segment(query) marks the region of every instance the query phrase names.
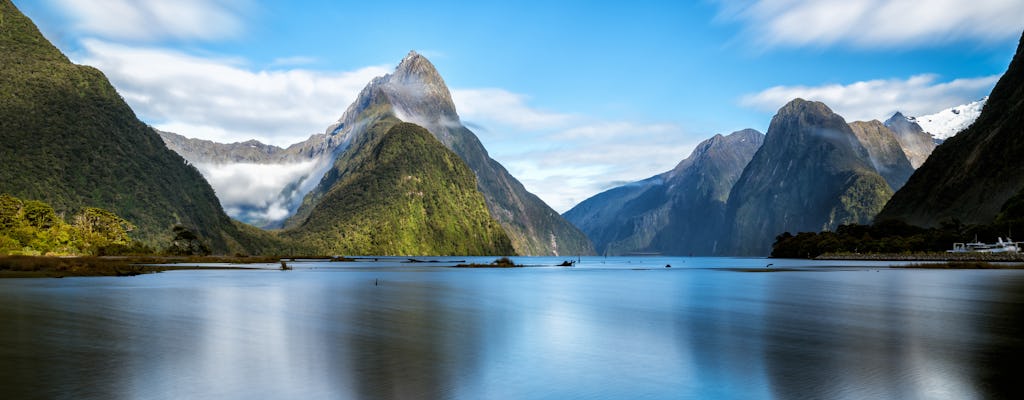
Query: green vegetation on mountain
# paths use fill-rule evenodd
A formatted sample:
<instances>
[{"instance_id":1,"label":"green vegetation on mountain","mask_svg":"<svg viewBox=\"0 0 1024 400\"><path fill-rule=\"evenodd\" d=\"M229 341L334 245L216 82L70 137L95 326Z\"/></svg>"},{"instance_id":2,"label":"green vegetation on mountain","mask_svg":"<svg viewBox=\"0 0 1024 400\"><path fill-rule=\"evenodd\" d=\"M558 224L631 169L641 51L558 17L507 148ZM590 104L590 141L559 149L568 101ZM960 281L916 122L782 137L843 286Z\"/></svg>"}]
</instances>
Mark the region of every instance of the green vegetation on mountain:
<instances>
[{"instance_id":1,"label":"green vegetation on mountain","mask_svg":"<svg viewBox=\"0 0 1024 400\"><path fill-rule=\"evenodd\" d=\"M980 115L972 125L938 146L904 186L893 197L878 216L878 220L897 219L914 225L933 227L944 221L955 218L967 224L989 224L996 218L1004 204L1024 188L1024 97L1024 35L1007 70L994 87Z\"/></svg>"},{"instance_id":2,"label":"green vegetation on mountain","mask_svg":"<svg viewBox=\"0 0 1024 400\"><path fill-rule=\"evenodd\" d=\"M456 154L449 150L425 129L415 124L403 123L390 116L383 116L376 120L338 160L325 180L332 182L329 190L321 196L300 225L280 233L283 237L311 246L320 254L371 255L480 255L513 254L514 250L509 239L498 223L491 218L482 196L477 190L475 175Z\"/></svg>"},{"instance_id":3,"label":"green vegetation on mountain","mask_svg":"<svg viewBox=\"0 0 1024 400\"><path fill-rule=\"evenodd\" d=\"M36 200L25 200L6 194L0 194L0 255L101 255L131 253L152 253L151 249L131 239L128 234L136 228L133 224L109 211L93 207L84 207L69 223L59 216L49 204Z\"/></svg>"},{"instance_id":4,"label":"green vegetation on mountain","mask_svg":"<svg viewBox=\"0 0 1024 400\"><path fill-rule=\"evenodd\" d=\"M51 205L57 215L79 215L89 207L99 207L112 212L128 221L137 228L132 234L139 240L154 248L162 248L171 242L174 224L185 225L196 231L214 252L225 253L258 251L250 237L240 231L224 213L213 191L197 170L167 148L155 132L139 120L100 71L92 67L75 65L41 35L35 25L8 0L0 0L0 157L0 190L25 199L40 200Z\"/></svg>"}]
</instances>

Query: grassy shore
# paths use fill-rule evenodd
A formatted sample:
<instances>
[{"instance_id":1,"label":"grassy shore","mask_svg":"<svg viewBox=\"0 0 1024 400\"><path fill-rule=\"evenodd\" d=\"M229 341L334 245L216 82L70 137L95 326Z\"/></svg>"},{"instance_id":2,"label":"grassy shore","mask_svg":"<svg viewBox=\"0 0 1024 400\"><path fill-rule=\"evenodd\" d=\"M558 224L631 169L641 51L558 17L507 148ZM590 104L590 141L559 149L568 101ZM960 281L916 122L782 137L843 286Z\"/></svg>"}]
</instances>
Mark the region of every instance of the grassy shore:
<instances>
[{"instance_id":1,"label":"grassy shore","mask_svg":"<svg viewBox=\"0 0 1024 400\"><path fill-rule=\"evenodd\" d=\"M181 257L147 256L97 257L2 256L1 256L0 257L0 278L24 278L86 276L129 276L173 270L200 269L193 264L220 263L243 264L268 263L278 263L281 257L229 257L225 256Z\"/></svg>"}]
</instances>

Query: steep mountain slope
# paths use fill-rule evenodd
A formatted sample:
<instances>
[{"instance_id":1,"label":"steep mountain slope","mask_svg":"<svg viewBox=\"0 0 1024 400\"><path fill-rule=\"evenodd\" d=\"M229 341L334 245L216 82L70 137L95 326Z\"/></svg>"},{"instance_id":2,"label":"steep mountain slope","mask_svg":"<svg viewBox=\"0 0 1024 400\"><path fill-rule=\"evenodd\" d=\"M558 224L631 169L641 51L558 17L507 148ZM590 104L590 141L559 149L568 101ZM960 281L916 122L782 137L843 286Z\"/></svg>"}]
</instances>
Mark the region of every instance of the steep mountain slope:
<instances>
[{"instance_id":1,"label":"steep mountain slope","mask_svg":"<svg viewBox=\"0 0 1024 400\"><path fill-rule=\"evenodd\" d=\"M935 139L941 141L945 140L949 138L970 126L979 116L988 99L987 95L986 97L980 100L942 110L935 113L911 118L911 120L919 125L923 130L931 135Z\"/></svg>"},{"instance_id":2,"label":"steep mountain slope","mask_svg":"<svg viewBox=\"0 0 1024 400\"><path fill-rule=\"evenodd\" d=\"M425 129L413 124L399 122L392 117L376 121L355 145L343 154L336 164L342 171L339 179L314 207L309 218L301 225L282 234L287 237L312 246L321 253L367 255L500 255L514 252L510 241L498 223L492 219L481 194L477 191L475 176L459 157L444 146Z\"/></svg>"},{"instance_id":3,"label":"steep mountain slope","mask_svg":"<svg viewBox=\"0 0 1024 400\"><path fill-rule=\"evenodd\" d=\"M717 135L699 144L688 158L682 161L672 170L645 180L614 188L585 200L563 215L580 229L592 240L598 254L617 255L632 253L656 253L678 255L709 255L715 253L730 190L746 165L763 142L764 134L748 129L725 136Z\"/></svg>"},{"instance_id":4,"label":"steep mountain slope","mask_svg":"<svg viewBox=\"0 0 1024 400\"><path fill-rule=\"evenodd\" d=\"M895 133L897 141L914 169L919 168L930 155L936 146L935 142L932 136L926 132L911 118L906 117L902 113L898 112L884 122L885 126Z\"/></svg>"},{"instance_id":5,"label":"steep mountain slope","mask_svg":"<svg viewBox=\"0 0 1024 400\"><path fill-rule=\"evenodd\" d=\"M903 149L898 141L895 133L877 120L868 122L858 121L850 123L850 127L861 144L867 150L872 166L887 182L893 190L898 190L907 181L914 170Z\"/></svg>"},{"instance_id":6,"label":"steep mountain slope","mask_svg":"<svg viewBox=\"0 0 1024 400\"><path fill-rule=\"evenodd\" d=\"M8 0L0 0L0 153L0 190L22 198L41 200L52 204L58 212L70 215L85 206L107 208L138 226L133 236L160 249L170 243L173 224L180 223L197 230L216 252L250 251L248 235L243 234L223 212L212 189L197 171L165 146L157 134L139 120L100 71L90 67L75 65L41 35L35 25Z\"/></svg>"},{"instance_id":7,"label":"steep mountain slope","mask_svg":"<svg viewBox=\"0 0 1024 400\"><path fill-rule=\"evenodd\" d=\"M415 52L410 52L392 74L376 78L364 89L331 130L354 143L375 123L392 115L403 121L415 123L426 128L447 147L456 153L476 173L478 190L483 194L491 214L507 232L517 253L527 255L572 254L593 254L593 249L585 235L569 223L537 197L528 191L497 162L490 158L475 134L461 124L449 91L440 75L428 60ZM318 186L307 195L298 211L286 222L286 226L296 226L304 222L317 204L343 174L335 168L326 173Z\"/></svg>"},{"instance_id":8,"label":"steep mountain slope","mask_svg":"<svg viewBox=\"0 0 1024 400\"><path fill-rule=\"evenodd\" d=\"M763 144L753 157L730 192L725 219L731 226L724 238L728 245L724 254L749 255L767 255L776 236L782 232L817 231L834 228L843 223L869 223L892 193L890 187L871 165L868 154L844 119L821 103L796 99L781 108L773 118Z\"/></svg>"},{"instance_id":9,"label":"steep mountain slope","mask_svg":"<svg viewBox=\"0 0 1024 400\"><path fill-rule=\"evenodd\" d=\"M947 219L956 218L965 223L990 223L995 218L1003 204L1024 187L1024 140L1024 39L1024 35L1007 70L994 87L982 112L970 127L950 138L938 147L901 190L897 192L877 219L899 219L914 225L935 226Z\"/></svg>"}]
</instances>

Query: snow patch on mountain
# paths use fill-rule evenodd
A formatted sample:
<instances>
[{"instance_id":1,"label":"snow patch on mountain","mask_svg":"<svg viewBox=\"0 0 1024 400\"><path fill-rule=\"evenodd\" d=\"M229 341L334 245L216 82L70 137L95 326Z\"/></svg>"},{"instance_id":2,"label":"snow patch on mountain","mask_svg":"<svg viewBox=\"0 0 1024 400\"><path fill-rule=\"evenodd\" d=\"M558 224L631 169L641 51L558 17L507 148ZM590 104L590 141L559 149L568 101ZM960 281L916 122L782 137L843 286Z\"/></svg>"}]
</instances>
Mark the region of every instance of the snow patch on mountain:
<instances>
[{"instance_id":1,"label":"snow patch on mountain","mask_svg":"<svg viewBox=\"0 0 1024 400\"><path fill-rule=\"evenodd\" d=\"M946 109L933 114L908 118L913 122L919 124L924 131L932 135L934 139L942 141L951 137L970 126L979 116L984 105L989 98L986 96L980 100Z\"/></svg>"}]
</instances>

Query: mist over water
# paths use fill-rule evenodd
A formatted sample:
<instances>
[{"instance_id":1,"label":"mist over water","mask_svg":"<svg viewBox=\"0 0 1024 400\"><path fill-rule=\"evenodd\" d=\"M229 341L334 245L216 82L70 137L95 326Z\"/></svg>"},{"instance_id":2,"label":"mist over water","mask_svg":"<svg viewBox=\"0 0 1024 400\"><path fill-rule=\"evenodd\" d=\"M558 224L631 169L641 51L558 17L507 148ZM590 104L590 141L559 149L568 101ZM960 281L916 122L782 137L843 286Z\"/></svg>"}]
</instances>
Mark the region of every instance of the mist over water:
<instances>
[{"instance_id":1,"label":"mist over water","mask_svg":"<svg viewBox=\"0 0 1024 400\"><path fill-rule=\"evenodd\" d=\"M826 264L804 261L770 260L781 272L761 273L767 260L710 258L593 258L573 268L455 269L442 264L404 264L395 259L374 263L292 263L294 271L180 271L128 278L0 280L0 384L6 398L461 398L703 398L893 398L1012 398L1021 391L1017 372L1024 348L1024 271L953 271L885 269L871 263ZM516 258L519 263L552 265L561 260L546 258Z\"/></svg>"}]
</instances>

